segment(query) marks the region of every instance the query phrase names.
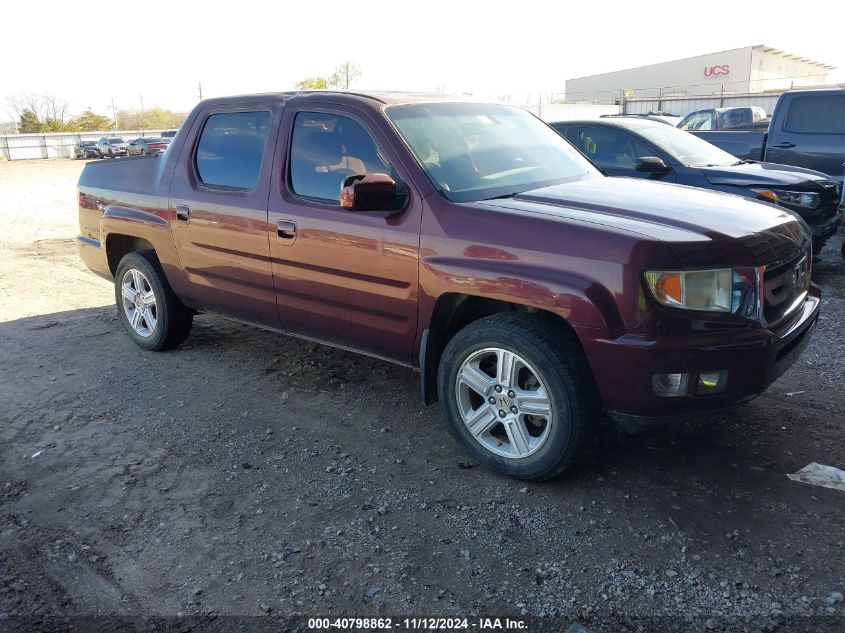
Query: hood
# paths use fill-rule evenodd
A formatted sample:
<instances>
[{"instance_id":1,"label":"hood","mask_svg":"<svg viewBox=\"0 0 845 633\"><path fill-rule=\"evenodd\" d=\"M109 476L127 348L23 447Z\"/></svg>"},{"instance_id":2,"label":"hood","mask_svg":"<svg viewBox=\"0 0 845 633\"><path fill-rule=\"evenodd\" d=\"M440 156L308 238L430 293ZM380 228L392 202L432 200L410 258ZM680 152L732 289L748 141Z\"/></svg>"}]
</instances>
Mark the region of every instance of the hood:
<instances>
[{"instance_id":1,"label":"hood","mask_svg":"<svg viewBox=\"0 0 845 633\"><path fill-rule=\"evenodd\" d=\"M713 167L700 167L703 174L710 183L716 185L730 185L744 187L757 185L770 186L774 188L783 187L793 187L801 190L820 191L823 183L831 183L829 177L822 173L799 167L770 163L748 162L739 164Z\"/></svg>"},{"instance_id":2,"label":"hood","mask_svg":"<svg viewBox=\"0 0 845 633\"><path fill-rule=\"evenodd\" d=\"M806 246L809 240L809 231L805 223L796 215L785 209L738 196L691 187L627 178L594 177L558 185L519 193L510 198L484 201L479 204L556 216L563 219L587 222L637 234L667 243L675 251L683 266L763 265L791 257Z\"/></svg>"}]
</instances>

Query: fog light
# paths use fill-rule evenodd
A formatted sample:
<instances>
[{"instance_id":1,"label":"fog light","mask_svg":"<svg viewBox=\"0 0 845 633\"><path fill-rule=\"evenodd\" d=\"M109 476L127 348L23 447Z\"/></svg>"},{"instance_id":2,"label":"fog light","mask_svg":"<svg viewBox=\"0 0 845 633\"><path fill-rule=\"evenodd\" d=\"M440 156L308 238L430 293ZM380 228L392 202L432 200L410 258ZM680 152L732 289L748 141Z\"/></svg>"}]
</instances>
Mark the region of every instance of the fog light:
<instances>
[{"instance_id":1,"label":"fog light","mask_svg":"<svg viewBox=\"0 0 845 633\"><path fill-rule=\"evenodd\" d=\"M696 393L699 394L711 394L724 392L726 387L728 372L727 370L716 370L712 371L700 372Z\"/></svg>"},{"instance_id":2,"label":"fog light","mask_svg":"<svg viewBox=\"0 0 845 633\"><path fill-rule=\"evenodd\" d=\"M686 395L687 393L689 374L685 373L669 373L667 374L654 374L652 378L652 385L655 395L663 397L673 397Z\"/></svg>"}]
</instances>

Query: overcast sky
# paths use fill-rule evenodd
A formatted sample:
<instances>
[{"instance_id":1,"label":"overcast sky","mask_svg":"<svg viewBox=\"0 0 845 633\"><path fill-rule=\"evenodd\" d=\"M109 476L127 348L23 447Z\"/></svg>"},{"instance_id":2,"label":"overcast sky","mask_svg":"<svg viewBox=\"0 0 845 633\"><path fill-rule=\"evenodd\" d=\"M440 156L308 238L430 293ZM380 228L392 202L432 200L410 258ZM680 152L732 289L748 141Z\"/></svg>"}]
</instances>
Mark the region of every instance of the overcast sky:
<instances>
[{"instance_id":1,"label":"overcast sky","mask_svg":"<svg viewBox=\"0 0 845 633\"><path fill-rule=\"evenodd\" d=\"M339 2L324 0L297 3L219 0L191 3L175 0L5 2L0 14L3 26L0 71L0 98L23 92L51 93L68 101L74 113L89 107L105 115L113 98L118 109L155 106L188 111L198 100L197 84L201 81L204 97L293 89L296 81L312 75L329 75L336 64L351 59L364 73L354 88L462 92L493 96L564 92L565 79L762 43L836 66L831 78L841 82L845 76L845 47L842 42L840 2L811 0L776 2L759 0L704 2L622 2L510 1L464 2L457 0ZM4 103L0 103L0 120L9 119Z\"/></svg>"}]
</instances>

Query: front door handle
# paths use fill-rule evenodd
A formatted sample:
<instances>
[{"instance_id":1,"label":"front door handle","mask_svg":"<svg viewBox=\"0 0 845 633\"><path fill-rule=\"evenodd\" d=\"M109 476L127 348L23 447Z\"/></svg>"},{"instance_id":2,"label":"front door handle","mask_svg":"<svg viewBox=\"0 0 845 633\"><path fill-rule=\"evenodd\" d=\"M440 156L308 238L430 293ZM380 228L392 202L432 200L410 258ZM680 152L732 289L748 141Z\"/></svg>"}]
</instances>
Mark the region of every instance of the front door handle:
<instances>
[{"instance_id":1,"label":"front door handle","mask_svg":"<svg viewBox=\"0 0 845 633\"><path fill-rule=\"evenodd\" d=\"M176 205L175 209L176 213L176 217L178 221L186 222L189 220L190 212L190 208L185 205Z\"/></svg>"},{"instance_id":2,"label":"front door handle","mask_svg":"<svg viewBox=\"0 0 845 633\"><path fill-rule=\"evenodd\" d=\"M294 222L285 220L279 220L277 224L277 235L280 240L293 240L296 236L296 225Z\"/></svg>"},{"instance_id":3,"label":"front door handle","mask_svg":"<svg viewBox=\"0 0 845 633\"><path fill-rule=\"evenodd\" d=\"M795 144L790 142L782 142L772 146L773 147L779 149L787 149L795 147Z\"/></svg>"}]
</instances>

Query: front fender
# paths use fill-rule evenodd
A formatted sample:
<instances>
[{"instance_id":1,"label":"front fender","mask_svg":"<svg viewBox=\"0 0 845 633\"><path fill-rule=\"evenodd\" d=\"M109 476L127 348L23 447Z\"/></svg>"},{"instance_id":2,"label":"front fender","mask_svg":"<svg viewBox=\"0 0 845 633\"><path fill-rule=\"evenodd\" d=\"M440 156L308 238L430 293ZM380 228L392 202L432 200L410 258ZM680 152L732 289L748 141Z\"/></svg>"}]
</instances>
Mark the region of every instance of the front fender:
<instances>
[{"instance_id":1,"label":"front fender","mask_svg":"<svg viewBox=\"0 0 845 633\"><path fill-rule=\"evenodd\" d=\"M436 299L446 292L459 293L518 304L557 314L574 326L605 330L609 336L619 336L626 330L613 293L599 282L579 273L514 261L470 259L442 257L431 257L421 260L420 283L422 294L432 300L429 313L421 315L420 323L429 323ZM594 266L604 266L613 270L591 272L621 277L621 267L616 264L603 264L594 262Z\"/></svg>"}]
</instances>

